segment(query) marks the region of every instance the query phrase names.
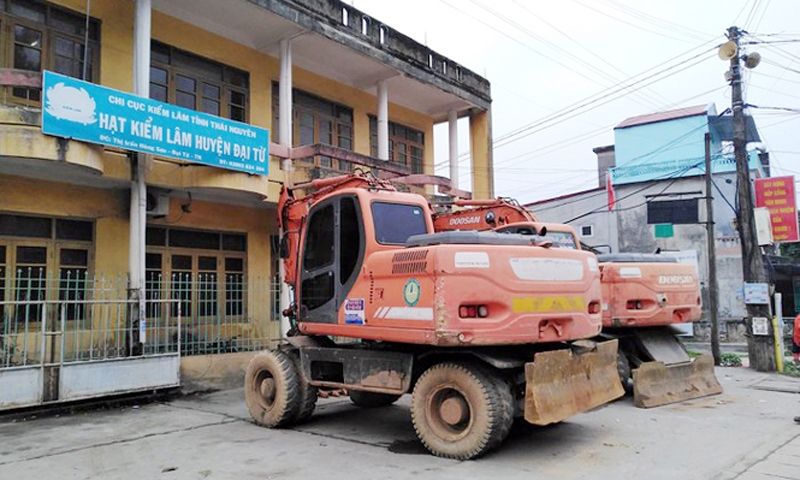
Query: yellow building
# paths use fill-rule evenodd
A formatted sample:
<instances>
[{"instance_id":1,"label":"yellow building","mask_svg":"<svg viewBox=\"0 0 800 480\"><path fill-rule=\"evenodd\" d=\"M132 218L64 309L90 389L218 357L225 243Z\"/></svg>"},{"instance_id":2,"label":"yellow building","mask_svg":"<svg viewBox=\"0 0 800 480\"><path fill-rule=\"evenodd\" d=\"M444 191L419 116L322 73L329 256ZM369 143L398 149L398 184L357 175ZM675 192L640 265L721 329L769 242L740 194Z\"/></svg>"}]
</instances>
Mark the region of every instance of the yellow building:
<instances>
[{"instance_id":1,"label":"yellow building","mask_svg":"<svg viewBox=\"0 0 800 480\"><path fill-rule=\"evenodd\" d=\"M282 184L364 166L389 177L405 174L434 174L433 126L469 117L474 198L493 197L489 81L339 0L262 1L258 0L4 0L0 2L0 78L3 90L0 121L0 292L4 315L0 330L0 391L4 368L138 354L126 319L131 306L124 302L131 264L131 216L132 154L126 150L42 134L41 71L48 70L131 93L138 78L148 80L149 98L269 129L271 138L268 175L256 175L157 156L142 157L147 187L147 206L144 283L148 302L144 352L174 351L179 340L183 356L258 349L279 338L276 202ZM135 73L137 45L148 47L149 75ZM180 311L183 320L180 338L166 322ZM118 302L113 313L100 314L102 301ZM44 393L43 401L58 399L57 392Z\"/></svg>"}]
</instances>

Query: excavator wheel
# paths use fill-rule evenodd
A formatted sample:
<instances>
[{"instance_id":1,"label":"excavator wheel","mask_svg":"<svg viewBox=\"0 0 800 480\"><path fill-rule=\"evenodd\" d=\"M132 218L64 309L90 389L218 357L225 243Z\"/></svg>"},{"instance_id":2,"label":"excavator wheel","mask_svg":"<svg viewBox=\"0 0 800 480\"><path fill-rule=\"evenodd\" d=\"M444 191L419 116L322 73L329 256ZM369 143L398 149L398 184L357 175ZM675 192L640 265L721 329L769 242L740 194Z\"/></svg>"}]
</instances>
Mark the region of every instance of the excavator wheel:
<instances>
[{"instance_id":1,"label":"excavator wheel","mask_svg":"<svg viewBox=\"0 0 800 480\"><path fill-rule=\"evenodd\" d=\"M259 353L251 359L245 374L245 399L249 411L256 424L270 428L287 426L294 422L297 418L302 406L301 378L295 364L289 354L279 350L268 350Z\"/></svg>"},{"instance_id":2,"label":"excavator wheel","mask_svg":"<svg viewBox=\"0 0 800 480\"><path fill-rule=\"evenodd\" d=\"M377 393L360 391L350 390L349 395L351 402L355 405L364 408L375 408L390 405L400 399L401 395L397 395Z\"/></svg>"},{"instance_id":3,"label":"excavator wheel","mask_svg":"<svg viewBox=\"0 0 800 480\"><path fill-rule=\"evenodd\" d=\"M412 422L420 440L429 451L437 456L462 460L479 457L500 444L509 433L514 418L514 397L509 384L486 367L471 363L441 363L428 368L417 381L412 394Z\"/></svg>"},{"instance_id":4,"label":"excavator wheel","mask_svg":"<svg viewBox=\"0 0 800 480\"><path fill-rule=\"evenodd\" d=\"M310 385L303 373L299 353L297 350L292 350L289 355L296 369L298 377L301 401L299 410L295 419L294 423L301 423L307 421L312 415L315 409L318 396L318 389Z\"/></svg>"}]
</instances>

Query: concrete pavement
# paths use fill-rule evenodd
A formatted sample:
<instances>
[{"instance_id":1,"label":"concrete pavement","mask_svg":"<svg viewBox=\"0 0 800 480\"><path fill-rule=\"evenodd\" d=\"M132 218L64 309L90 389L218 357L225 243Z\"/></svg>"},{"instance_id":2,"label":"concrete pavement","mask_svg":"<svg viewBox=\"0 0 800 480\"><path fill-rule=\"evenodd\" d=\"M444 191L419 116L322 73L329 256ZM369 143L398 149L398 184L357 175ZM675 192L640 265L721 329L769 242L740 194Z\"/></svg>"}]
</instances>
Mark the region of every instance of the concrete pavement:
<instances>
[{"instance_id":1,"label":"concrete pavement","mask_svg":"<svg viewBox=\"0 0 800 480\"><path fill-rule=\"evenodd\" d=\"M770 480L793 479L800 479L800 438L795 437L784 445L772 452L763 459L751 466L743 473L735 477L738 480Z\"/></svg>"},{"instance_id":2,"label":"concrete pavement","mask_svg":"<svg viewBox=\"0 0 800 480\"><path fill-rule=\"evenodd\" d=\"M791 419L800 413L800 381L774 374L763 374L740 368L721 368L716 373L726 391L721 395L648 410L634 408L629 398L549 427L516 426L508 440L496 451L476 461L461 462L429 456L416 439L410 420L408 395L396 405L369 411L353 407L347 399L322 400L311 422L288 430L268 430L250 423L241 389L176 399L168 402L110 408L62 416L11 421L0 417L0 479L212 479L272 478L301 479L345 476L349 479L403 478L462 479L474 478L511 479L600 479L613 478L749 480L800 479L800 427Z\"/></svg>"}]
</instances>

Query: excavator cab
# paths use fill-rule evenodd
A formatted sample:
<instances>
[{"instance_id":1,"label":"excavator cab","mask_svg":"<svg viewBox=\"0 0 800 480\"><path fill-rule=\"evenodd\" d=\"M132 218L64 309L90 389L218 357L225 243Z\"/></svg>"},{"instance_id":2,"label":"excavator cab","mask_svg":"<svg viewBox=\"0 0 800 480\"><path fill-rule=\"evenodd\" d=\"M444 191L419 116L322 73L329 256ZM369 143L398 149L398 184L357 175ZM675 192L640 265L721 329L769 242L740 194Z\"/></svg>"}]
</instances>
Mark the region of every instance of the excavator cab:
<instances>
[{"instance_id":1,"label":"excavator cab","mask_svg":"<svg viewBox=\"0 0 800 480\"><path fill-rule=\"evenodd\" d=\"M360 212L354 195L340 195L315 206L309 214L308 225L304 241L306 247L302 251L302 269L300 274L299 299L301 317L308 321L327 323L335 323L338 319L338 306L346 294L359 264L363 261L365 245L363 224L360 220Z\"/></svg>"},{"instance_id":2,"label":"excavator cab","mask_svg":"<svg viewBox=\"0 0 800 480\"><path fill-rule=\"evenodd\" d=\"M366 191L355 190L334 195L316 204L310 209L300 250L301 257L299 283L296 293L302 321L318 323L339 323L339 312L354 284L368 252L401 248L411 236L432 232L426 204L402 202L388 198L384 201L363 198ZM357 323L356 319L345 318L345 323Z\"/></svg>"}]
</instances>

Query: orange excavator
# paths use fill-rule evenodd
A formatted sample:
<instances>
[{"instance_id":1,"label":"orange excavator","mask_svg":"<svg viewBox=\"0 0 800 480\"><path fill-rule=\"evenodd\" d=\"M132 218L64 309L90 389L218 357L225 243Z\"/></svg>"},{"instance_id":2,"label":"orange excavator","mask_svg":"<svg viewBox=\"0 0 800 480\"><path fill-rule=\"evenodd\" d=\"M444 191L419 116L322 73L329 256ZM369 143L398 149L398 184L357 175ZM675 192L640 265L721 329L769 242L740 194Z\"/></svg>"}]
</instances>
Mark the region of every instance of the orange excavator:
<instances>
[{"instance_id":1,"label":"orange excavator","mask_svg":"<svg viewBox=\"0 0 800 480\"><path fill-rule=\"evenodd\" d=\"M675 324L698 321L701 317L701 301L698 275L693 265L678 263L673 257L653 254L598 254L597 258L601 274L603 331L601 338L619 339L618 371L625 389L633 392L635 405L647 408L720 393L722 389L714 374L713 358L707 354L692 360L672 329ZM456 200L450 209L434 214L435 231L490 230L503 233L523 235L533 239L535 244L563 249L581 249L581 244L574 229L570 225L539 222L535 215L511 199L500 198L493 200Z\"/></svg>"},{"instance_id":2,"label":"orange excavator","mask_svg":"<svg viewBox=\"0 0 800 480\"><path fill-rule=\"evenodd\" d=\"M434 455L459 459L475 458L501 444L516 417L537 425L553 424L624 395L617 373L617 341L594 342L601 329L600 273L594 256L588 252L535 246L528 237L487 232L434 232L433 212L424 196L397 191L391 184L362 172L315 181L282 191L278 209L285 277L294 297L285 313L291 324L287 343L253 356L245 375L246 404L256 424L281 428L310 418L318 395L346 390L355 405L365 407L388 405L410 392L412 423L421 442Z\"/></svg>"}]
</instances>

